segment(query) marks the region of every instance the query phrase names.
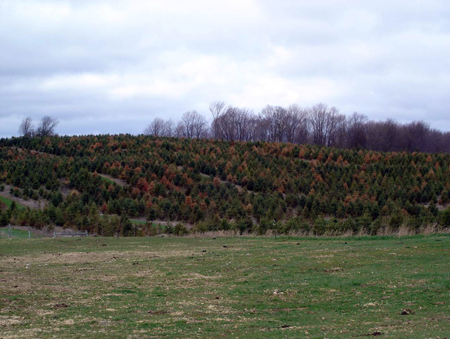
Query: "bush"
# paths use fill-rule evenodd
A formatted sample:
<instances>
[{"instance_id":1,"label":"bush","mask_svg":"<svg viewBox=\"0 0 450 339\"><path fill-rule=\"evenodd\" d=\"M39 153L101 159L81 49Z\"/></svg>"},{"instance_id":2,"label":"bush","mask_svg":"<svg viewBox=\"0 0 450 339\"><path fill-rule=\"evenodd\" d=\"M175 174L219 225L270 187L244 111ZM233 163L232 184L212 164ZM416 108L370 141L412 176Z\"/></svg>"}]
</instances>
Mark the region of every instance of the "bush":
<instances>
[{"instance_id":1,"label":"bush","mask_svg":"<svg viewBox=\"0 0 450 339\"><path fill-rule=\"evenodd\" d=\"M194 226L193 231L195 232L204 233L208 231L208 226L207 222L199 222Z\"/></svg>"},{"instance_id":2,"label":"bush","mask_svg":"<svg viewBox=\"0 0 450 339\"><path fill-rule=\"evenodd\" d=\"M222 219L220 227L220 229L226 231L231 229L231 226L227 219Z\"/></svg>"},{"instance_id":3,"label":"bush","mask_svg":"<svg viewBox=\"0 0 450 339\"><path fill-rule=\"evenodd\" d=\"M448 208L442 212L441 211L440 222L443 227L450 227L450 207Z\"/></svg>"},{"instance_id":4,"label":"bush","mask_svg":"<svg viewBox=\"0 0 450 339\"><path fill-rule=\"evenodd\" d=\"M315 235L322 235L325 233L327 225L326 221L322 218L317 218L314 223L313 230Z\"/></svg>"},{"instance_id":5,"label":"bush","mask_svg":"<svg viewBox=\"0 0 450 339\"><path fill-rule=\"evenodd\" d=\"M419 233L421 225L421 221L415 218L409 218L408 221L408 225L411 229L415 231L415 233Z\"/></svg>"},{"instance_id":6,"label":"bush","mask_svg":"<svg viewBox=\"0 0 450 339\"><path fill-rule=\"evenodd\" d=\"M358 230L358 226L353 218L348 218L348 219L341 223L341 227L342 233L347 233L345 232L351 231L354 235Z\"/></svg>"},{"instance_id":7,"label":"bush","mask_svg":"<svg viewBox=\"0 0 450 339\"><path fill-rule=\"evenodd\" d=\"M145 235L150 236L154 236L158 235L159 231L159 229L151 223L149 222L147 222L144 227L145 231L144 230Z\"/></svg>"},{"instance_id":8,"label":"bush","mask_svg":"<svg viewBox=\"0 0 450 339\"><path fill-rule=\"evenodd\" d=\"M260 221L260 223L255 228L256 232L260 235L264 235L267 231L267 230L271 228L271 226L268 220L264 218L263 217Z\"/></svg>"},{"instance_id":9,"label":"bush","mask_svg":"<svg viewBox=\"0 0 450 339\"><path fill-rule=\"evenodd\" d=\"M291 219L281 226L280 232L287 234L292 231L294 232L299 231L307 233L310 232L311 228L309 224L303 219L299 217L296 217Z\"/></svg>"},{"instance_id":10,"label":"bush","mask_svg":"<svg viewBox=\"0 0 450 339\"><path fill-rule=\"evenodd\" d=\"M180 224L182 223L177 223L174 229L174 234L180 236L182 236L189 233L189 232L185 226L186 225Z\"/></svg>"},{"instance_id":11,"label":"bush","mask_svg":"<svg viewBox=\"0 0 450 339\"><path fill-rule=\"evenodd\" d=\"M382 228L382 220L381 218L377 218L370 226L370 234L373 235L377 235L378 231Z\"/></svg>"},{"instance_id":12,"label":"bush","mask_svg":"<svg viewBox=\"0 0 450 339\"><path fill-rule=\"evenodd\" d=\"M338 219L334 218L330 220L329 220L326 225L326 231L332 234L340 233L341 225Z\"/></svg>"},{"instance_id":13,"label":"bush","mask_svg":"<svg viewBox=\"0 0 450 339\"><path fill-rule=\"evenodd\" d=\"M404 220L404 216L399 213L397 213L393 215L390 217L389 223L389 226L395 230L399 228L403 222Z\"/></svg>"},{"instance_id":14,"label":"bush","mask_svg":"<svg viewBox=\"0 0 450 339\"><path fill-rule=\"evenodd\" d=\"M252 221L248 218L244 218L246 219L241 219L236 222L236 226L239 231L241 235L245 232L247 231L251 231L253 226L253 225Z\"/></svg>"}]
</instances>

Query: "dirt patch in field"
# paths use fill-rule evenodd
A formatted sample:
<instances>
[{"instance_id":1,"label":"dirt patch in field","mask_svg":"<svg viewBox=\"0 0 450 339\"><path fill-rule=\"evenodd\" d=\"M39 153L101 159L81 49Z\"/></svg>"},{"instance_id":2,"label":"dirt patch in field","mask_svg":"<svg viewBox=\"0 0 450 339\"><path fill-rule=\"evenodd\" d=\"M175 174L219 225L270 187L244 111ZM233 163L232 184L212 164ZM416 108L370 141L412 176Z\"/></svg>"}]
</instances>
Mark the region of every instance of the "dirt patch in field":
<instances>
[{"instance_id":1,"label":"dirt patch in field","mask_svg":"<svg viewBox=\"0 0 450 339\"><path fill-rule=\"evenodd\" d=\"M191 224L189 224L183 221L169 221L157 219L151 221L152 224L164 225L165 226L169 225L170 226L174 226L178 223L180 223L184 225L190 229L193 225ZM146 217L133 217L135 218L131 218L130 221L147 222L147 221Z\"/></svg>"},{"instance_id":2,"label":"dirt patch in field","mask_svg":"<svg viewBox=\"0 0 450 339\"><path fill-rule=\"evenodd\" d=\"M187 286L192 286L195 284L201 284L205 286L209 286L210 287L215 285L215 281L222 278L222 276L220 275L208 276L197 273L189 273L191 274L184 275L179 278L179 284L182 285L186 283Z\"/></svg>"},{"instance_id":3,"label":"dirt patch in field","mask_svg":"<svg viewBox=\"0 0 450 339\"><path fill-rule=\"evenodd\" d=\"M58 264L88 264L101 262L110 263L120 259L129 260L163 258L180 257L184 257L192 254L192 251L173 250L174 251L167 251L162 253L153 251L145 252L126 251L122 252L118 251L100 252L89 252L91 253L81 252L55 253L45 253L38 255L34 254L16 257L12 256L2 257L0 261L0 265L4 265L16 267L20 266L27 267L32 267L33 265Z\"/></svg>"},{"instance_id":4,"label":"dirt patch in field","mask_svg":"<svg viewBox=\"0 0 450 339\"><path fill-rule=\"evenodd\" d=\"M60 188L59 190L60 192L63 196L65 199L70 194L71 190L67 185L68 185L67 179L65 178L59 178L58 180L60 184Z\"/></svg>"},{"instance_id":5,"label":"dirt patch in field","mask_svg":"<svg viewBox=\"0 0 450 339\"><path fill-rule=\"evenodd\" d=\"M52 157L56 157L57 155L49 153L33 150L25 149L12 146L14 147L10 147L11 149L15 149L19 151L19 153L28 153L34 155L40 155Z\"/></svg>"},{"instance_id":6,"label":"dirt patch in field","mask_svg":"<svg viewBox=\"0 0 450 339\"><path fill-rule=\"evenodd\" d=\"M22 322L22 318L17 316L0 316L0 326L7 326L20 324Z\"/></svg>"},{"instance_id":7,"label":"dirt patch in field","mask_svg":"<svg viewBox=\"0 0 450 339\"><path fill-rule=\"evenodd\" d=\"M145 271L140 271L136 273L132 274L134 276L140 278L145 277L156 276L156 275L160 276L162 274L158 271L154 270L143 270Z\"/></svg>"},{"instance_id":8,"label":"dirt patch in field","mask_svg":"<svg viewBox=\"0 0 450 339\"><path fill-rule=\"evenodd\" d=\"M54 313L54 311L52 311L41 309L39 309L35 311L34 312L41 317L50 316L48 315L53 315Z\"/></svg>"}]
</instances>

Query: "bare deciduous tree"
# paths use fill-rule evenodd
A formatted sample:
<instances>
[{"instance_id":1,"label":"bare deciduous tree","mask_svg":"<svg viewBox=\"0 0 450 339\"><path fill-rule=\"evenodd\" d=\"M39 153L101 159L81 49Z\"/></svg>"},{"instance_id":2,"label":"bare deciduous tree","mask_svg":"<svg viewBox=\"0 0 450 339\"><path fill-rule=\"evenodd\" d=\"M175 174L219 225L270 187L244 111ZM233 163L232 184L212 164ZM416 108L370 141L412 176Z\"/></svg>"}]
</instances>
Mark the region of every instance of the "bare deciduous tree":
<instances>
[{"instance_id":1,"label":"bare deciduous tree","mask_svg":"<svg viewBox=\"0 0 450 339\"><path fill-rule=\"evenodd\" d=\"M159 118L155 118L144 131L144 134L149 135L156 136L160 136L162 132L164 124L164 120L163 120Z\"/></svg>"},{"instance_id":2,"label":"bare deciduous tree","mask_svg":"<svg viewBox=\"0 0 450 339\"><path fill-rule=\"evenodd\" d=\"M346 127L346 116L339 113L339 110L332 106L328 112L326 127L326 146L331 147L345 147Z\"/></svg>"},{"instance_id":3,"label":"bare deciduous tree","mask_svg":"<svg viewBox=\"0 0 450 339\"><path fill-rule=\"evenodd\" d=\"M163 136L170 137L174 136L173 135L174 129L174 122L171 120L167 120L164 125L163 132Z\"/></svg>"},{"instance_id":4,"label":"bare deciduous tree","mask_svg":"<svg viewBox=\"0 0 450 339\"><path fill-rule=\"evenodd\" d=\"M427 140L431 130L430 125L422 121L415 121L404 126L405 132L405 146L406 150L411 151L424 151L428 148L428 144Z\"/></svg>"},{"instance_id":5,"label":"bare deciduous tree","mask_svg":"<svg viewBox=\"0 0 450 339\"><path fill-rule=\"evenodd\" d=\"M288 109L286 119L284 124L286 132L286 141L293 143L306 143L308 138L308 114L307 110L302 109L296 105L291 105Z\"/></svg>"},{"instance_id":6,"label":"bare deciduous tree","mask_svg":"<svg viewBox=\"0 0 450 339\"><path fill-rule=\"evenodd\" d=\"M246 123L246 132L247 138L246 140L250 141L254 141L258 140L257 136L257 132L259 120L257 116L255 114L251 113L250 113L248 117L248 119Z\"/></svg>"},{"instance_id":7,"label":"bare deciduous tree","mask_svg":"<svg viewBox=\"0 0 450 339\"><path fill-rule=\"evenodd\" d=\"M444 132L442 136L442 147L441 151L444 152L450 153L450 132Z\"/></svg>"},{"instance_id":8,"label":"bare deciduous tree","mask_svg":"<svg viewBox=\"0 0 450 339\"><path fill-rule=\"evenodd\" d=\"M145 136L146 135L151 135L155 136L168 137L172 136L173 132L173 126L174 124L172 120L164 121L165 120L159 118L155 118L144 131Z\"/></svg>"},{"instance_id":9,"label":"bare deciduous tree","mask_svg":"<svg viewBox=\"0 0 450 339\"><path fill-rule=\"evenodd\" d=\"M444 144L444 140L445 134L441 133L443 132L433 129L429 131L427 139L428 139L428 142L427 142L425 151L428 152L435 153L444 151L446 147ZM447 147L448 149L448 144Z\"/></svg>"},{"instance_id":10,"label":"bare deciduous tree","mask_svg":"<svg viewBox=\"0 0 450 339\"><path fill-rule=\"evenodd\" d=\"M313 143L322 146L335 147L342 143L342 137L345 132L345 125L346 119L345 115L340 114L338 110L334 107L329 108L323 104L319 104L310 108L310 121L312 129L312 139Z\"/></svg>"},{"instance_id":11,"label":"bare deciduous tree","mask_svg":"<svg viewBox=\"0 0 450 339\"><path fill-rule=\"evenodd\" d=\"M201 138L206 137L208 131L206 118L195 111L189 111L183 114L181 123L183 124L185 137L190 138Z\"/></svg>"},{"instance_id":12,"label":"bare deciduous tree","mask_svg":"<svg viewBox=\"0 0 450 339\"><path fill-rule=\"evenodd\" d=\"M383 135L382 140L381 151L396 151L401 149L398 144L399 130L399 125L394 121L395 120L389 119L387 121L383 123L383 131L382 129Z\"/></svg>"},{"instance_id":13,"label":"bare deciduous tree","mask_svg":"<svg viewBox=\"0 0 450 339\"><path fill-rule=\"evenodd\" d=\"M33 120L29 117L25 118L24 118L19 128L19 132L22 136L27 137L32 137L34 134L34 127L32 121Z\"/></svg>"},{"instance_id":14,"label":"bare deciduous tree","mask_svg":"<svg viewBox=\"0 0 450 339\"><path fill-rule=\"evenodd\" d=\"M400 129L398 124L392 119L388 119L387 121L381 122L371 122L367 123L366 127L367 133L367 142L368 148L373 150L380 151L397 151L403 148L399 143L399 139Z\"/></svg>"},{"instance_id":15,"label":"bare deciduous tree","mask_svg":"<svg viewBox=\"0 0 450 339\"><path fill-rule=\"evenodd\" d=\"M211 133L214 138L226 140L240 140L245 141L252 140L253 134L251 130L253 115L249 110L230 106L226 108L223 103L212 103L210 108L213 118L211 129Z\"/></svg>"},{"instance_id":16,"label":"bare deciduous tree","mask_svg":"<svg viewBox=\"0 0 450 339\"><path fill-rule=\"evenodd\" d=\"M49 116L44 116L41 121L41 122L36 131L36 135L42 137L55 135L55 128L59 123L59 121L55 118L53 118Z\"/></svg>"},{"instance_id":17,"label":"bare deciduous tree","mask_svg":"<svg viewBox=\"0 0 450 339\"><path fill-rule=\"evenodd\" d=\"M327 106L323 104L319 104L312 107L309 114L310 122L312 129L312 143L322 146L326 144L326 134Z\"/></svg>"},{"instance_id":18,"label":"bare deciduous tree","mask_svg":"<svg viewBox=\"0 0 450 339\"><path fill-rule=\"evenodd\" d=\"M175 137L180 138L185 138L187 137L186 128L182 121L179 121L177 124L173 134L174 134Z\"/></svg>"},{"instance_id":19,"label":"bare deciduous tree","mask_svg":"<svg viewBox=\"0 0 450 339\"><path fill-rule=\"evenodd\" d=\"M368 120L367 116L356 112L348 119L347 138L347 148L367 148L367 133L366 128Z\"/></svg>"},{"instance_id":20,"label":"bare deciduous tree","mask_svg":"<svg viewBox=\"0 0 450 339\"><path fill-rule=\"evenodd\" d=\"M286 140L284 140L285 134L285 121L288 113L286 109L277 105L276 107L268 105L262 110L261 114L264 120L266 120L266 124L267 140L273 142L282 142Z\"/></svg>"},{"instance_id":21,"label":"bare deciduous tree","mask_svg":"<svg viewBox=\"0 0 450 339\"><path fill-rule=\"evenodd\" d=\"M220 119L223 114L224 112L225 114L226 107L225 103L220 101L215 101L210 104L209 109L213 117L213 120L211 126L211 133L213 138L220 139L222 138L221 133Z\"/></svg>"}]
</instances>

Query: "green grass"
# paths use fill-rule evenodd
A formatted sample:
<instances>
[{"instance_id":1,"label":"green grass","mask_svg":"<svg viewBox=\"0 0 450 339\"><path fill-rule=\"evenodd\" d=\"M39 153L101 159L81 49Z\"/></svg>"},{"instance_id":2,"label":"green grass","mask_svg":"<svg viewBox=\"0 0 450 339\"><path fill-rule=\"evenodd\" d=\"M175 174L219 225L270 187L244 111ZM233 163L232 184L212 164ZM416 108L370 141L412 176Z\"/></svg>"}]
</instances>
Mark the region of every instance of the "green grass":
<instances>
[{"instance_id":1,"label":"green grass","mask_svg":"<svg viewBox=\"0 0 450 339\"><path fill-rule=\"evenodd\" d=\"M116 183L112 180L108 178L103 176L99 176L101 179L102 180L110 184L116 185Z\"/></svg>"},{"instance_id":2,"label":"green grass","mask_svg":"<svg viewBox=\"0 0 450 339\"><path fill-rule=\"evenodd\" d=\"M129 219L131 223L138 225L143 225L147 224L147 221L131 219ZM157 227L161 227L162 230L165 230L165 225L159 224L152 222L152 226Z\"/></svg>"},{"instance_id":3,"label":"green grass","mask_svg":"<svg viewBox=\"0 0 450 339\"><path fill-rule=\"evenodd\" d=\"M17 336L21 338L81 337L104 338L360 338L380 332L380 338L442 338L450 334L449 309L450 272L450 236L435 236L314 239L280 238L151 238L76 238L0 240L0 337ZM401 315L408 308L413 314Z\"/></svg>"},{"instance_id":4,"label":"green grass","mask_svg":"<svg viewBox=\"0 0 450 339\"><path fill-rule=\"evenodd\" d=\"M12 238L28 238L29 236L29 235L28 231L22 230L20 230L12 228L11 231ZM10 234L10 232L9 227L0 227L0 238L9 238Z\"/></svg>"},{"instance_id":5,"label":"green grass","mask_svg":"<svg viewBox=\"0 0 450 339\"><path fill-rule=\"evenodd\" d=\"M10 207L13 201L13 200L7 198L2 196L0 196L0 201L2 201L7 207L8 208ZM16 202L16 208L19 210L23 210L26 208L23 206Z\"/></svg>"},{"instance_id":6,"label":"green grass","mask_svg":"<svg viewBox=\"0 0 450 339\"><path fill-rule=\"evenodd\" d=\"M130 222L136 224L143 225L147 223L146 221L131 219L130 218Z\"/></svg>"},{"instance_id":7,"label":"green grass","mask_svg":"<svg viewBox=\"0 0 450 339\"><path fill-rule=\"evenodd\" d=\"M129 219L129 220L132 224L139 225L143 225L147 224L147 221L133 219ZM161 227L162 230L165 230L165 225L161 225L156 223L152 223L153 226L157 227ZM100 215L101 218L105 217L105 215Z\"/></svg>"}]
</instances>

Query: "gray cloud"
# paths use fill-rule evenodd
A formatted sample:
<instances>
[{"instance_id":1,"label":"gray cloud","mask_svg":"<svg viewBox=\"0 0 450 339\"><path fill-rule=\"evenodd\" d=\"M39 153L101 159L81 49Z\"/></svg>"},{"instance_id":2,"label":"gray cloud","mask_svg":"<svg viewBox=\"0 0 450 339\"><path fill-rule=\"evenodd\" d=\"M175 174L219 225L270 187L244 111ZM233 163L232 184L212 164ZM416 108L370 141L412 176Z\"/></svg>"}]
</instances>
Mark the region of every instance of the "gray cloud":
<instances>
[{"instance_id":1,"label":"gray cloud","mask_svg":"<svg viewBox=\"0 0 450 339\"><path fill-rule=\"evenodd\" d=\"M57 131L62 134L123 133L140 133L155 116L178 119L184 111L195 109L206 115L209 102L219 100L258 111L267 104L287 106L292 103L306 106L321 102L337 106L344 113L361 112L376 120L392 117L402 122L424 119L436 128L450 130L450 120L445 111L449 107L450 71L450 3L435 0L422 3L403 0L370 2L351 0L292 1L256 0L205 1L157 0L153 1L37 0L2 0L0 7L0 136L17 135L18 126L24 117L31 116L36 122L46 113L61 120Z\"/></svg>"}]
</instances>

